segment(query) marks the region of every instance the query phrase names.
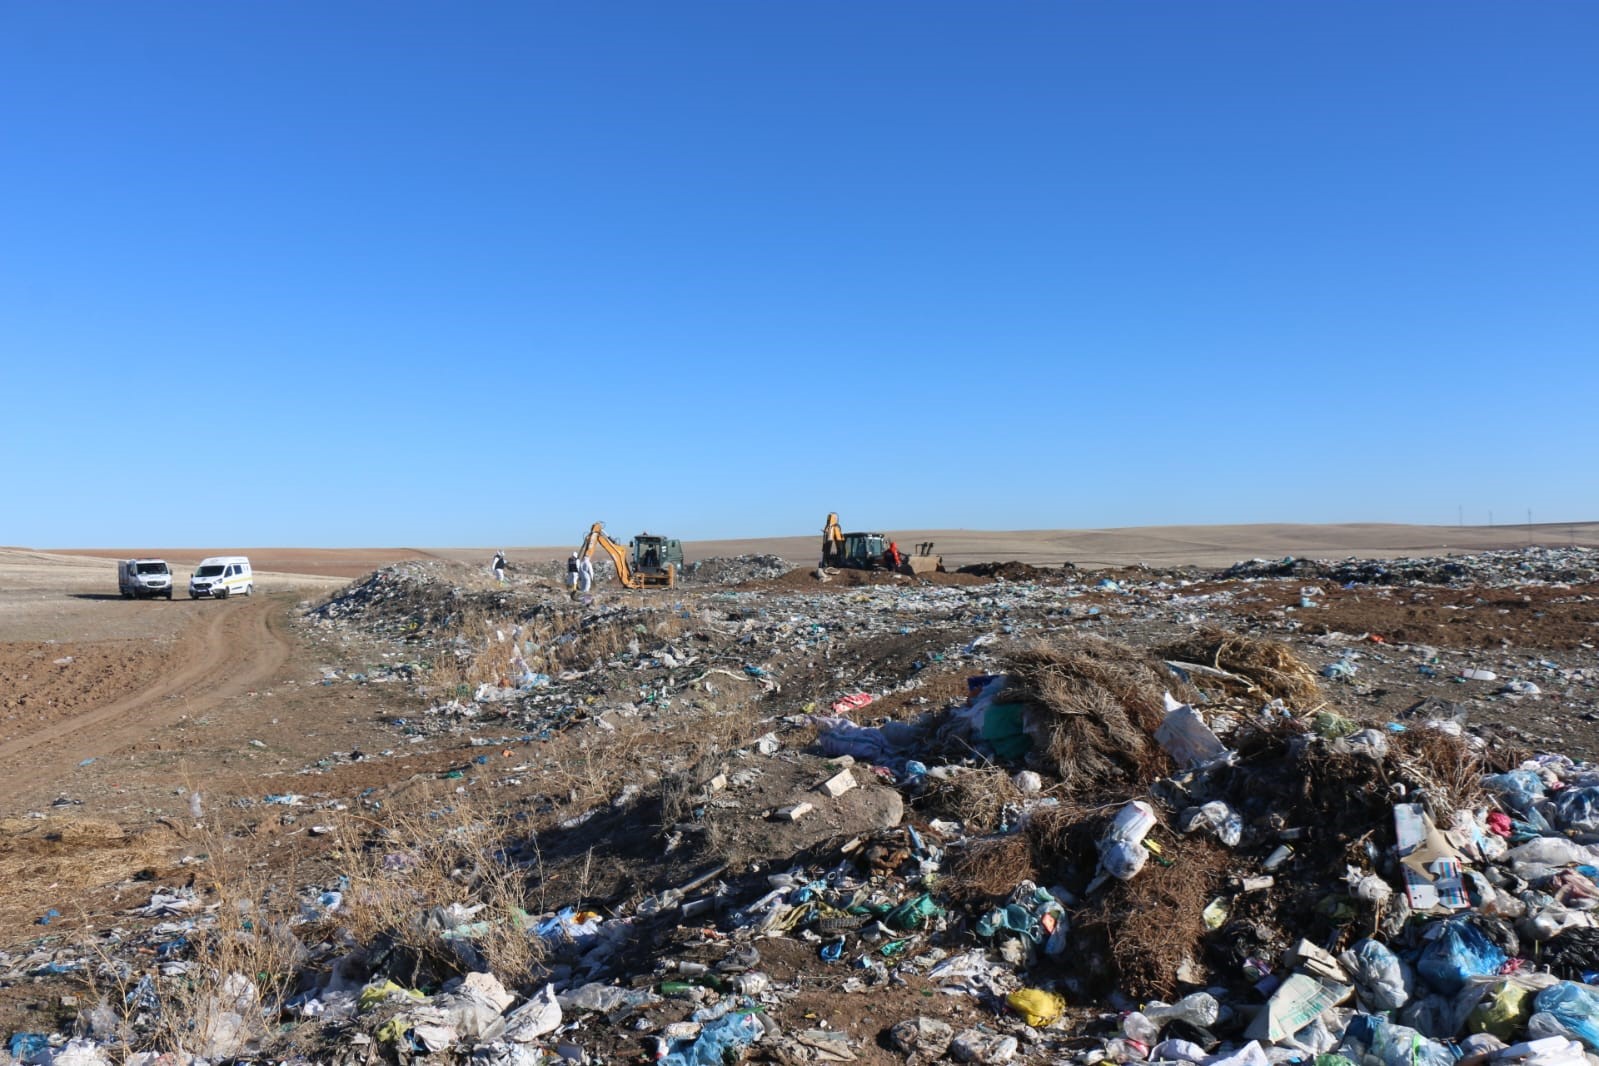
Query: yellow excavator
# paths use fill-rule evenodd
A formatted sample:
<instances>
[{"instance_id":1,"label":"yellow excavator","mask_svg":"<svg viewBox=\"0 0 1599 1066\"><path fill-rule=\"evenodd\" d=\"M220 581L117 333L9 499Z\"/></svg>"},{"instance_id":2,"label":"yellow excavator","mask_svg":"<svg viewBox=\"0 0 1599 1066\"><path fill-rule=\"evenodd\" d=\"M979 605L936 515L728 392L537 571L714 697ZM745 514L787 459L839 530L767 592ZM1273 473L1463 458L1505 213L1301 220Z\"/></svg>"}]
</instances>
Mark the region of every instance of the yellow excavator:
<instances>
[{"instance_id":1,"label":"yellow excavator","mask_svg":"<svg viewBox=\"0 0 1599 1066\"><path fill-rule=\"evenodd\" d=\"M607 535L601 522L595 522L579 547L579 557L590 558L597 547L602 550L613 560L620 583L626 588L675 587L677 568L684 562L680 540L643 533L634 538L625 548Z\"/></svg>"},{"instance_id":2,"label":"yellow excavator","mask_svg":"<svg viewBox=\"0 0 1599 1066\"><path fill-rule=\"evenodd\" d=\"M944 571L942 557L933 554L934 544L928 541L917 545L912 553L900 552L896 562L890 549L892 543L883 533L867 532L844 533L836 513L829 513L824 525L821 566L850 569L884 569L911 575Z\"/></svg>"}]
</instances>

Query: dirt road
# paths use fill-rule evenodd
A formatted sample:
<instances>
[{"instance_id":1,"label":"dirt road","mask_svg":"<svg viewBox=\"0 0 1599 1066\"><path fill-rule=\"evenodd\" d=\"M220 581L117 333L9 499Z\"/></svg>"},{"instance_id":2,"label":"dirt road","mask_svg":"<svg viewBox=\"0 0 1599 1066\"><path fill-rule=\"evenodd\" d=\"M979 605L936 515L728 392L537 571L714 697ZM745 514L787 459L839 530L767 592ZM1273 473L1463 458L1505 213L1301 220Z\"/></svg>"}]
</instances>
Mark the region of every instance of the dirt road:
<instances>
[{"instance_id":1,"label":"dirt road","mask_svg":"<svg viewBox=\"0 0 1599 1066\"><path fill-rule=\"evenodd\" d=\"M174 669L141 680L117 699L73 713L49 717L43 726L24 730L0 743L0 805L88 759L98 759L150 737L153 732L185 716L199 713L274 676L289 657L289 642L283 618L291 599L289 593L204 604L204 610L177 636L176 645L162 660L173 663Z\"/></svg>"}]
</instances>

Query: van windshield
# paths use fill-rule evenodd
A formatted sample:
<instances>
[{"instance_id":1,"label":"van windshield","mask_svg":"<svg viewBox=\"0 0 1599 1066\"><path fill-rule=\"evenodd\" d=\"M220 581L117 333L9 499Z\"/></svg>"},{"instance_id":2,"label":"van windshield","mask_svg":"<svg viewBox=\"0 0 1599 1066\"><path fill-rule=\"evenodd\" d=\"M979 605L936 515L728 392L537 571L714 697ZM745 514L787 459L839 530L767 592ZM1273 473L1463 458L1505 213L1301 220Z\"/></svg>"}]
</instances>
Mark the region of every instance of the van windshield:
<instances>
[{"instance_id":1,"label":"van windshield","mask_svg":"<svg viewBox=\"0 0 1599 1066\"><path fill-rule=\"evenodd\" d=\"M141 563L136 565L136 572L141 575L150 574L166 574L169 572L166 564L162 562L155 562L151 563Z\"/></svg>"},{"instance_id":2,"label":"van windshield","mask_svg":"<svg viewBox=\"0 0 1599 1066\"><path fill-rule=\"evenodd\" d=\"M195 576L200 577L214 577L221 576L224 570L222 565L211 564L202 566L195 572Z\"/></svg>"}]
</instances>

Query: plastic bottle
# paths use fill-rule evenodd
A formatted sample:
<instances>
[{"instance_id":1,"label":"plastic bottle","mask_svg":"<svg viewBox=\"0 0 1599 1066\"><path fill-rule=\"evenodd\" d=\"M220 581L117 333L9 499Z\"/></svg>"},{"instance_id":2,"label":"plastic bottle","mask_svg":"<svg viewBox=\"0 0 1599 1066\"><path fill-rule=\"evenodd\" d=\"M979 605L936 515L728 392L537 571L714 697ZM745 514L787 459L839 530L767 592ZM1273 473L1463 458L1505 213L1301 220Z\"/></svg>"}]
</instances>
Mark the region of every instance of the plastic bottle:
<instances>
[{"instance_id":1,"label":"plastic bottle","mask_svg":"<svg viewBox=\"0 0 1599 1066\"><path fill-rule=\"evenodd\" d=\"M1207 992L1197 992L1184 997L1174 1004L1146 1006L1142 1013L1149 1021L1162 1028L1171 1021L1178 1020L1197 1027L1208 1028L1216 1023L1220 1010L1219 1002Z\"/></svg>"},{"instance_id":2,"label":"plastic bottle","mask_svg":"<svg viewBox=\"0 0 1599 1066\"><path fill-rule=\"evenodd\" d=\"M1159 1027L1142 1012L1131 1012L1122 1019L1122 1031L1127 1038L1147 1048L1159 1040Z\"/></svg>"},{"instance_id":3,"label":"plastic bottle","mask_svg":"<svg viewBox=\"0 0 1599 1066\"><path fill-rule=\"evenodd\" d=\"M1142 1061L1148 1058L1148 1047L1135 1041L1121 1037L1110 1039L1104 1046L1106 1061L1121 1063Z\"/></svg>"},{"instance_id":4,"label":"plastic bottle","mask_svg":"<svg viewBox=\"0 0 1599 1066\"><path fill-rule=\"evenodd\" d=\"M751 996L757 995L768 990L771 986L771 980L767 974L757 971L752 971L740 975L732 980L731 985L732 991L740 995Z\"/></svg>"}]
</instances>

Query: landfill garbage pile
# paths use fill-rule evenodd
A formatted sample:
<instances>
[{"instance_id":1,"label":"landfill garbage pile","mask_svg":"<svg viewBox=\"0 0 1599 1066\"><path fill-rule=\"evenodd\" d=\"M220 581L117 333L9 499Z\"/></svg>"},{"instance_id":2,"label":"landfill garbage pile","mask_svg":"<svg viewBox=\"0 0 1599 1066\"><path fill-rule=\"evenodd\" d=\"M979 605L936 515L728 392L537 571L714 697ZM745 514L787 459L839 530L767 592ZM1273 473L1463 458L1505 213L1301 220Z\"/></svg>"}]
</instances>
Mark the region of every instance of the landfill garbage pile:
<instances>
[{"instance_id":1,"label":"landfill garbage pile","mask_svg":"<svg viewBox=\"0 0 1599 1066\"><path fill-rule=\"evenodd\" d=\"M783 576L793 569L792 564L779 556L768 554L746 554L732 557L717 556L687 562L679 569L679 576L685 582L707 585L736 585L751 581L767 580Z\"/></svg>"},{"instance_id":2,"label":"landfill garbage pile","mask_svg":"<svg viewBox=\"0 0 1599 1066\"><path fill-rule=\"evenodd\" d=\"M408 636L422 630L437 632L459 625L466 617L499 612L510 593L498 585L469 589L461 579L465 569L459 564L431 561L399 563L379 570L360 582L353 583L310 612L310 617L321 622L356 621L374 637Z\"/></svg>"},{"instance_id":3,"label":"landfill garbage pile","mask_svg":"<svg viewBox=\"0 0 1599 1066\"><path fill-rule=\"evenodd\" d=\"M429 792L412 816L385 793L275 790L253 810L282 811L273 832L336 841L326 868L292 871L268 894L225 882L217 847L191 885L150 886L87 946L56 940L0 957L0 985L75 982L69 1021L9 1034L11 1054L26 1062L221 1061L558 1063L563 1062L1188 1062L1216 1066L1448 1066L1457 1061L1573 1066L1599 1062L1599 768L1482 739L1459 691L1494 683L1439 674L1449 652L1223 628L1236 591L1159 575L803 592L707 587L569 601L559 589L493 589L431 564L405 564L356 583L310 613L307 632L383 641L432 658L396 689L393 725L413 750L461 753L448 773L401 775ZM1405 675L1448 691L1404 715L1374 714L1369 680Z\"/></svg>"},{"instance_id":4,"label":"landfill garbage pile","mask_svg":"<svg viewBox=\"0 0 1599 1066\"><path fill-rule=\"evenodd\" d=\"M1461 556L1404 558L1384 560L1351 558L1340 562L1289 557L1279 560L1254 559L1237 563L1216 576L1222 580L1287 577L1328 580L1341 584L1478 586L1489 587L1548 584L1591 584L1599 581L1599 550L1582 547L1557 548L1533 547L1521 549L1489 551Z\"/></svg>"},{"instance_id":5,"label":"landfill garbage pile","mask_svg":"<svg viewBox=\"0 0 1599 1066\"><path fill-rule=\"evenodd\" d=\"M1057 568L1045 568L1017 561L989 562L965 565L958 568L957 573L999 579L1010 582L1045 581L1058 580L1070 576L1076 567L1068 562Z\"/></svg>"}]
</instances>

